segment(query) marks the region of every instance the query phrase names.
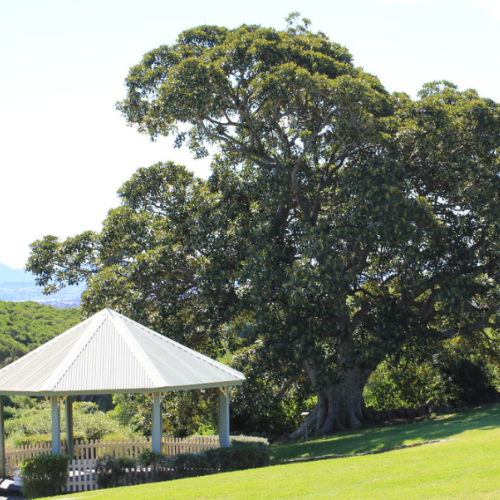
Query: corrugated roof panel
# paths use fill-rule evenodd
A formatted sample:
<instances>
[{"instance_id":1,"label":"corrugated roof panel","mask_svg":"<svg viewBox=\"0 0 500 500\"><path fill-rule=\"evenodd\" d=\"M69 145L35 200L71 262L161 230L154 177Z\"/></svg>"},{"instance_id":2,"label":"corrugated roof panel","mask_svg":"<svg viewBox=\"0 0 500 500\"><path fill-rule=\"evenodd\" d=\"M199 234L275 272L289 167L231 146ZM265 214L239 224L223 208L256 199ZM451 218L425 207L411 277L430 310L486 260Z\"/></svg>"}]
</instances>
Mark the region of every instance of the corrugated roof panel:
<instances>
[{"instance_id":1,"label":"corrugated roof panel","mask_svg":"<svg viewBox=\"0 0 500 500\"><path fill-rule=\"evenodd\" d=\"M122 317L128 327L169 386L173 387L197 384L206 384L234 380L235 376L244 380L243 376L231 368L183 346L176 342L146 328L128 319Z\"/></svg>"},{"instance_id":2,"label":"corrugated roof panel","mask_svg":"<svg viewBox=\"0 0 500 500\"><path fill-rule=\"evenodd\" d=\"M245 379L241 373L154 332L111 310L105 309L0 371L0 394L82 394L166 390L178 388L190 388L238 385Z\"/></svg>"},{"instance_id":3,"label":"corrugated roof panel","mask_svg":"<svg viewBox=\"0 0 500 500\"><path fill-rule=\"evenodd\" d=\"M150 387L153 382L145 369L139 362L136 355L129 347L123 337L122 333L118 331L110 318L106 318L99 327L88 340L66 371L60 378L52 390L60 392L73 391L80 391L85 392L94 390L101 391L108 391L128 389L132 390Z\"/></svg>"},{"instance_id":4,"label":"corrugated roof panel","mask_svg":"<svg viewBox=\"0 0 500 500\"><path fill-rule=\"evenodd\" d=\"M75 342L77 342L85 332L88 324L82 323L62 334L29 353L13 363L7 366L0 371L0 392L5 391L13 391L17 390L22 391L24 387L31 387L34 392L44 391L44 385L53 373L54 366L59 365L65 358L71 350Z\"/></svg>"}]
</instances>

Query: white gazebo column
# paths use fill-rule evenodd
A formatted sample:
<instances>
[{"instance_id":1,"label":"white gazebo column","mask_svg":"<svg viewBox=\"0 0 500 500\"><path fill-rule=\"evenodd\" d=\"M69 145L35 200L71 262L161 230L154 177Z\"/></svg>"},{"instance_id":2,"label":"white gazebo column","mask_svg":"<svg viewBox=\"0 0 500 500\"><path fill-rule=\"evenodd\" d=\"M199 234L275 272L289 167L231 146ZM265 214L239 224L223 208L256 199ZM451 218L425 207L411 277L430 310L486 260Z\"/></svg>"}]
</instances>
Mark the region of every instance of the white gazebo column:
<instances>
[{"instance_id":1,"label":"white gazebo column","mask_svg":"<svg viewBox=\"0 0 500 500\"><path fill-rule=\"evenodd\" d=\"M5 451L5 445L4 422L3 396L0 396L0 457L1 461L0 468L0 475L3 480L6 476Z\"/></svg>"},{"instance_id":2,"label":"white gazebo column","mask_svg":"<svg viewBox=\"0 0 500 500\"><path fill-rule=\"evenodd\" d=\"M74 453L74 444L73 421L73 403L72 396L67 396L65 400L65 406L66 428L66 440L67 444L66 453L72 460Z\"/></svg>"},{"instance_id":3,"label":"white gazebo column","mask_svg":"<svg viewBox=\"0 0 500 500\"><path fill-rule=\"evenodd\" d=\"M229 387L219 387L219 408L218 421L219 439L220 447L224 448L230 446L230 436L229 413Z\"/></svg>"},{"instance_id":4,"label":"white gazebo column","mask_svg":"<svg viewBox=\"0 0 500 500\"><path fill-rule=\"evenodd\" d=\"M157 452L161 452L162 424L161 399L162 399L160 393L156 392L153 395L152 427L152 440L151 447L152 451Z\"/></svg>"},{"instance_id":5,"label":"white gazebo column","mask_svg":"<svg viewBox=\"0 0 500 500\"><path fill-rule=\"evenodd\" d=\"M60 420L60 416L58 396L51 396L52 423L52 454L60 454L61 450Z\"/></svg>"}]
</instances>

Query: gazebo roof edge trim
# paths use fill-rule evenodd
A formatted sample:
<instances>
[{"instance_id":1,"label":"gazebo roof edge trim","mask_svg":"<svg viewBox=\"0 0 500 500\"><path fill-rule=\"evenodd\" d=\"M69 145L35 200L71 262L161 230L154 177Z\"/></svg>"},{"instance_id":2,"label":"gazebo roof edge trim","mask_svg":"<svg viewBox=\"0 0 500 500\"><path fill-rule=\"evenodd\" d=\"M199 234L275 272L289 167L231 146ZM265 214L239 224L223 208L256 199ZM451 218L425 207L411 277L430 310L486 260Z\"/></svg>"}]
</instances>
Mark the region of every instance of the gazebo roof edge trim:
<instances>
[{"instance_id":1,"label":"gazebo roof edge trim","mask_svg":"<svg viewBox=\"0 0 500 500\"><path fill-rule=\"evenodd\" d=\"M166 386L155 388L117 389L86 391L43 391L39 392L27 391L18 391L14 390L10 391L0 391L0 396L12 396L14 395L40 397L59 396L101 395L106 394L135 394L171 392L177 391L190 390L206 389L224 387L240 386L244 380L239 381L226 381L213 383L179 386Z\"/></svg>"}]
</instances>

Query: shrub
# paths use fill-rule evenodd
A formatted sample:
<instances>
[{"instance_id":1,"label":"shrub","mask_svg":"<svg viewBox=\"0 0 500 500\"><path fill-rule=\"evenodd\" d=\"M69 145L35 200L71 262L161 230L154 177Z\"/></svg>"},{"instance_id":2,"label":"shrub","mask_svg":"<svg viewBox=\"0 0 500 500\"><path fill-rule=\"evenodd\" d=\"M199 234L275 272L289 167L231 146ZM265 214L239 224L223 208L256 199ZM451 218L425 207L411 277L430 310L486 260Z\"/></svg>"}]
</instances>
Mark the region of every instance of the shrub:
<instances>
[{"instance_id":1,"label":"shrub","mask_svg":"<svg viewBox=\"0 0 500 500\"><path fill-rule=\"evenodd\" d=\"M205 475L222 472L261 467L269 465L269 446L261 442L247 444L242 444L227 448L211 449L201 453L186 453L170 457L158 452L146 451L141 454L138 460L127 458L115 458L107 456L99 459L96 466L97 484L102 488L106 488L144 483Z\"/></svg>"},{"instance_id":2,"label":"shrub","mask_svg":"<svg viewBox=\"0 0 500 500\"><path fill-rule=\"evenodd\" d=\"M240 470L267 466L269 463L269 446L262 443L256 443L252 444L249 444L226 448L217 449L219 460L219 466L221 472Z\"/></svg>"},{"instance_id":3,"label":"shrub","mask_svg":"<svg viewBox=\"0 0 500 500\"><path fill-rule=\"evenodd\" d=\"M269 464L269 446L261 442L249 444L241 444L225 448L211 449L199 454L185 454L174 456L172 464L176 477L183 477L203 475L219 472L223 472L262 467Z\"/></svg>"},{"instance_id":4,"label":"shrub","mask_svg":"<svg viewBox=\"0 0 500 500\"><path fill-rule=\"evenodd\" d=\"M68 464L69 456L58 454L60 455L39 455L34 458L26 460L21 464L22 489L23 495L27 498L35 498L58 495L62 493L66 484L68 473Z\"/></svg>"},{"instance_id":5,"label":"shrub","mask_svg":"<svg viewBox=\"0 0 500 500\"><path fill-rule=\"evenodd\" d=\"M30 435L26 435L19 433L9 436L9 440L12 445L16 447L38 445L52 442L52 438L51 434ZM85 440L86 436L80 433L75 432L73 436L74 440ZM66 433L62 431L61 436L62 441L66 440Z\"/></svg>"},{"instance_id":6,"label":"shrub","mask_svg":"<svg viewBox=\"0 0 500 500\"><path fill-rule=\"evenodd\" d=\"M365 402L367 406L372 406L377 410L386 410L402 407L416 407L430 400L439 405L464 401L471 403L483 403L492 401L498 394L495 386L498 382L490 359L478 353L461 339L455 339L440 346L437 352L427 356L411 352L393 359L388 359L379 365L368 381L364 391Z\"/></svg>"},{"instance_id":7,"label":"shrub","mask_svg":"<svg viewBox=\"0 0 500 500\"><path fill-rule=\"evenodd\" d=\"M8 412L10 416L5 422L5 431L8 441L16 446L22 443L27 444L35 443L45 440L45 436L50 436L52 427L51 408L49 402L39 401L29 407L9 408ZM73 406L74 422L74 439L101 439L105 436L116 434L128 436L132 434L130 429L122 426L110 416L100 411L95 403L87 402L75 402ZM61 410L61 429L65 429L65 412Z\"/></svg>"},{"instance_id":8,"label":"shrub","mask_svg":"<svg viewBox=\"0 0 500 500\"><path fill-rule=\"evenodd\" d=\"M235 436L231 436L230 439L231 446L244 446L250 444L255 444L259 443L262 445L269 445L269 441L267 438L256 436L252 436L239 435Z\"/></svg>"},{"instance_id":9,"label":"shrub","mask_svg":"<svg viewBox=\"0 0 500 500\"><path fill-rule=\"evenodd\" d=\"M178 437L186 437L194 434L203 435L213 433L217 428L217 392L214 388L197 391L185 391L168 393L162 403L164 410L164 416L162 423L164 433ZM151 436L151 401L144 394L117 394L113 396L114 408L109 414L123 425L129 426L136 432L147 436Z\"/></svg>"},{"instance_id":10,"label":"shrub","mask_svg":"<svg viewBox=\"0 0 500 500\"><path fill-rule=\"evenodd\" d=\"M433 362L439 372L442 383L442 390L447 402L455 403L461 401L478 404L493 401L498 394L494 384L494 379L492 367L471 348L463 345L454 345L452 349L442 350L434 356Z\"/></svg>"},{"instance_id":11,"label":"shrub","mask_svg":"<svg viewBox=\"0 0 500 500\"><path fill-rule=\"evenodd\" d=\"M105 456L98 459L96 463L96 469L97 483L99 487L104 489L113 487L124 486L141 482L139 477L137 477L136 471L138 467L138 461L135 459L127 457L116 457Z\"/></svg>"},{"instance_id":12,"label":"shrub","mask_svg":"<svg viewBox=\"0 0 500 500\"><path fill-rule=\"evenodd\" d=\"M218 471L217 467L217 463L208 452L204 452L200 453L186 453L173 456L171 464L173 471L173 478L178 478L193 477L215 473Z\"/></svg>"},{"instance_id":13,"label":"shrub","mask_svg":"<svg viewBox=\"0 0 500 500\"><path fill-rule=\"evenodd\" d=\"M370 377L364 391L365 405L373 407L377 410L389 410L404 407L408 408L417 407L431 400L438 404L443 404L447 402L442 390L442 381L436 368L429 362L404 358L394 362L385 361L379 365Z\"/></svg>"},{"instance_id":14,"label":"shrub","mask_svg":"<svg viewBox=\"0 0 500 500\"><path fill-rule=\"evenodd\" d=\"M172 464L174 459L173 457L168 457L162 453L149 450L145 450L139 457L139 462L145 470L144 471L144 478L145 482L153 481L151 482L166 480L172 478L173 474L172 472L173 468Z\"/></svg>"}]
</instances>

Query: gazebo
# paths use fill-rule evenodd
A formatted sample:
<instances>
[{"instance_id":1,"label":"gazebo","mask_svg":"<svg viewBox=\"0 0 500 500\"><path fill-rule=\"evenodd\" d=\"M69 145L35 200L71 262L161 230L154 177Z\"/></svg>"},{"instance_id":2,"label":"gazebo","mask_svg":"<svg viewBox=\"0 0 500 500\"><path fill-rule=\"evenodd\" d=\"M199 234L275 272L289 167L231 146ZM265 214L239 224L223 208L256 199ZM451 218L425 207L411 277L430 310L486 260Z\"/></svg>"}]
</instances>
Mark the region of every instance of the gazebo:
<instances>
[{"instance_id":1,"label":"gazebo","mask_svg":"<svg viewBox=\"0 0 500 500\"><path fill-rule=\"evenodd\" d=\"M52 411L52 454L61 453L60 420L60 401L65 400L68 454L73 455L73 427L72 404L73 396L118 393L153 393L151 446L153 451L161 451L162 424L161 405L162 395L170 391L215 388L219 388L219 440L221 448L229 446L229 387L240 385L245 379L242 373L163 336L118 313L106 308L4 368L0 372L0 456L2 460L1 476L5 478L5 455L3 401L2 396L15 395L40 396L50 398Z\"/></svg>"}]
</instances>

